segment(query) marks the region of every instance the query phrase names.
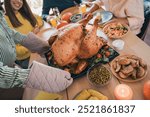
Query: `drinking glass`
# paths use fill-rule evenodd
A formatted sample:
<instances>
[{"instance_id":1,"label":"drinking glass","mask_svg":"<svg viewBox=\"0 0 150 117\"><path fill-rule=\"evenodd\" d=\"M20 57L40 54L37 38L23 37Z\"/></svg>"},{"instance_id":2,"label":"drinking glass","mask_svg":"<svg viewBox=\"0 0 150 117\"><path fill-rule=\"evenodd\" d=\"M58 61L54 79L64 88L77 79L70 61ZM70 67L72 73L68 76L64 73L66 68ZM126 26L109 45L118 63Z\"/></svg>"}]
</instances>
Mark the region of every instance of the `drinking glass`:
<instances>
[{"instance_id":1,"label":"drinking glass","mask_svg":"<svg viewBox=\"0 0 150 117\"><path fill-rule=\"evenodd\" d=\"M79 10L81 14L85 13L87 8L86 9L86 5L84 4L80 4Z\"/></svg>"},{"instance_id":2,"label":"drinking glass","mask_svg":"<svg viewBox=\"0 0 150 117\"><path fill-rule=\"evenodd\" d=\"M51 17L51 19L49 20L49 24L50 23L52 27L56 28L57 24L57 20L56 16L55 16Z\"/></svg>"},{"instance_id":3,"label":"drinking glass","mask_svg":"<svg viewBox=\"0 0 150 117\"><path fill-rule=\"evenodd\" d=\"M58 8L59 7L54 7L56 8L53 8L54 15L58 18L59 21L60 19L60 12Z\"/></svg>"}]
</instances>

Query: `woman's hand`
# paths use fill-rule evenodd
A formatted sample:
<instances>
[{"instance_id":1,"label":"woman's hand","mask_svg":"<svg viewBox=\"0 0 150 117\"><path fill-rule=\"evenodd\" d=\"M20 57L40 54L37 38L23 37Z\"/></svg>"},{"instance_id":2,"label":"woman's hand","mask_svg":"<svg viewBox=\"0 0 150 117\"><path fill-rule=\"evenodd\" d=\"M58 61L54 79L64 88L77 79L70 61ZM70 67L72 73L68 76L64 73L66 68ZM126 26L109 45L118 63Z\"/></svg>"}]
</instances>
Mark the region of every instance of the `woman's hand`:
<instances>
[{"instance_id":1,"label":"woman's hand","mask_svg":"<svg viewBox=\"0 0 150 117\"><path fill-rule=\"evenodd\" d=\"M91 2L83 2L83 4L84 4L88 7L90 7L95 3Z\"/></svg>"},{"instance_id":2,"label":"woman's hand","mask_svg":"<svg viewBox=\"0 0 150 117\"><path fill-rule=\"evenodd\" d=\"M36 34L39 32L40 32L40 28L38 26L34 26L36 27L31 31Z\"/></svg>"}]
</instances>

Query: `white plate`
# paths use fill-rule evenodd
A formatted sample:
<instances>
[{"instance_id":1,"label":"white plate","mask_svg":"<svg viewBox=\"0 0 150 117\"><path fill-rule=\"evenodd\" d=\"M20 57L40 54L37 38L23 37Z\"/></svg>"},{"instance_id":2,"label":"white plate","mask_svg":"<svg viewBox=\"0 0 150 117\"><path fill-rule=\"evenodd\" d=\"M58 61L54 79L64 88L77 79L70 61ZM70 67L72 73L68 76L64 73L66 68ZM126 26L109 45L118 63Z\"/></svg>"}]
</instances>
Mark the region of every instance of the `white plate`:
<instances>
[{"instance_id":1,"label":"white plate","mask_svg":"<svg viewBox=\"0 0 150 117\"><path fill-rule=\"evenodd\" d=\"M97 36L100 37L105 38L103 39L108 40L108 38L106 34L100 29L97 29Z\"/></svg>"},{"instance_id":2,"label":"white plate","mask_svg":"<svg viewBox=\"0 0 150 117\"><path fill-rule=\"evenodd\" d=\"M89 24L93 24L96 17L99 12L102 18L102 20L98 23L101 24L105 23L109 21L113 18L113 14L111 12L107 11L97 11L93 13L94 17L89 21Z\"/></svg>"}]
</instances>

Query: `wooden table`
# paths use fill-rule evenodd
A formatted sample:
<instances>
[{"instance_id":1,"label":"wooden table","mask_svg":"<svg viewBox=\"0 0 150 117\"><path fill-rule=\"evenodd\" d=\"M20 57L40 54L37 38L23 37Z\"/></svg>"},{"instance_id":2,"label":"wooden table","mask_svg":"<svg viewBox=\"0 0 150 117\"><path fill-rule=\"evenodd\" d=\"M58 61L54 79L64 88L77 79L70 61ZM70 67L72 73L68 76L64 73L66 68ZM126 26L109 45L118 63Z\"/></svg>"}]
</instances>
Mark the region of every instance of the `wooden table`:
<instances>
[{"instance_id":1,"label":"wooden table","mask_svg":"<svg viewBox=\"0 0 150 117\"><path fill-rule=\"evenodd\" d=\"M134 95L133 99L136 100L143 100L144 98L142 93L144 81L145 83L148 80L150 80L150 56L149 51L150 53L150 47L141 40L131 32L129 32L123 39L125 42L125 46L123 50L119 52L121 55L124 54L133 54L140 57L147 63L148 69L148 73L146 77L142 80L137 82L131 83L123 82L119 80L114 76L112 78L111 83L106 86L101 88L97 88L93 86L90 85L87 80L85 76L81 78L75 79L72 85L67 89L68 97L70 99L71 99L80 91L84 89L90 88L95 89L101 92L105 95L111 100L115 99L114 96L113 92L116 85L122 83L129 85L132 88ZM110 42L111 45L111 40L109 40Z\"/></svg>"},{"instance_id":2,"label":"wooden table","mask_svg":"<svg viewBox=\"0 0 150 117\"><path fill-rule=\"evenodd\" d=\"M64 91L59 93L65 97L62 99L69 99L69 100L73 99L74 96L81 91L81 90L90 88L95 89L101 92L105 95L111 100L114 100L115 98L113 93L115 86L121 83L123 83L129 85L132 89L134 94L133 99L136 100L142 100L144 99L142 91L143 89L143 84L148 80L150 80L150 47L140 39L134 34L131 32L130 32L122 39L125 41L125 45L123 50L119 52L121 55L124 54L133 54L140 57L141 58L147 63L148 69L148 73L146 77L142 80L137 82L131 83L123 82L119 80L114 76L112 76L112 80L111 81L107 86L99 88L97 88L89 84L87 80L86 75L85 76L80 78L74 79L73 84ZM26 89L24 95L24 99L35 99L33 98L37 95L38 91L33 90L29 89ZM49 29L39 33L39 34L37 35L46 40L49 38L53 30L54 29ZM40 56L36 54L32 54L31 56L31 60L30 61L36 60L42 63L47 64L46 60L45 58L41 58ZM109 40L110 46L113 40Z\"/></svg>"}]
</instances>

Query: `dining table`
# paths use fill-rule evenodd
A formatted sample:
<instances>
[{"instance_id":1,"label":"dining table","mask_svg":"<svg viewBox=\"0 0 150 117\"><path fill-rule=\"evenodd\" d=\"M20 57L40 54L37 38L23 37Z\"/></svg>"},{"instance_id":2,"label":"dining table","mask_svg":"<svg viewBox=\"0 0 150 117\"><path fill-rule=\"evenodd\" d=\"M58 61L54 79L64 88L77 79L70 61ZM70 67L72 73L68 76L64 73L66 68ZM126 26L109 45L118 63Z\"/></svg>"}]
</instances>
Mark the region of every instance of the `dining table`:
<instances>
[{"instance_id":1,"label":"dining table","mask_svg":"<svg viewBox=\"0 0 150 117\"><path fill-rule=\"evenodd\" d=\"M98 91L107 96L109 100L115 100L114 91L115 87L119 84L126 84L132 89L133 93L133 100L144 100L143 91L143 87L145 82L149 80L150 80L150 48L146 43L136 36L133 32L129 30L129 32L123 37L119 39L123 40L125 42L124 47L122 50L117 50L117 52L121 55L126 55L130 54L131 55L135 55L143 59L147 65L147 74L142 80L134 82L125 82L117 78L112 74L112 76L111 80L108 85L100 87L95 87L95 86L90 84L87 79L87 74L84 75L84 76L77 78L74 79L72 84L65 90L59 93L59 94L63 96L63 100L73 100L76 95L80 92L85 89L93 89ZM51 27L45 27L47 28L43 28L37 35L46 41L47 41L52 34L56 31L56 29ZM24 92L24 94L23 99L30 100L34 99L38 93L40 91L34 89L26 88ZM32 53L30 59L30 65L34 59L35 60L44 64L47 64L46 58L44 57L42 57L36 53ZM112 48L112 39L108 39L108 43ZM110 64L112 63L107 63L107 65L110 70ZM48 25L47 24L45 21L44 26Z\"/></svg>"}]
</instances>

